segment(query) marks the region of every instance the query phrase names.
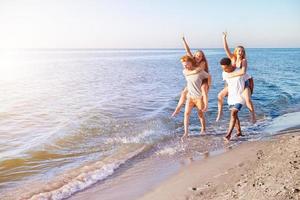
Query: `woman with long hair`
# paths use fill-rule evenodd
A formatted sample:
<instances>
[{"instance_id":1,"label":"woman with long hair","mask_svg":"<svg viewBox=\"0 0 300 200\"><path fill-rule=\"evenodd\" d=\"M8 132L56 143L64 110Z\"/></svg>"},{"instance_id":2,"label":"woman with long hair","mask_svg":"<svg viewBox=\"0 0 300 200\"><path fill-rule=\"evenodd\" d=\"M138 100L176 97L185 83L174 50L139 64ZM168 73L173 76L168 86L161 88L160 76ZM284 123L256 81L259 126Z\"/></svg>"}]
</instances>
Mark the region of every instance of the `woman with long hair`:
<instances>
[{"instance_id":1,"label":"woman with long hair","mask_svg":"<svg viewBox=\"0 0 300 200\"><path fill-rule=\"evenodd\" d=\"M193 55L185 39L185 37L182 38L184 46L187 56L188 56L194 59L196 67L193 73L197 73L203 70L208 73L209 73L208 67L208 63L204 53L202 50L197 50ZM209 79L205 79L202 81L201 90L203 97L204 106L202 111L205 112L207 111L208 107L208 93L209 87L211 84L211 76L209 75L210 78ZM172 115L173 116L177 115L180 111L182 107L186 101L188 92L186 86L181 93L181 96L175 110ZM200 131L204 133L205 130Z\"/></svg>"},{"instance_id":2,"label":"woman with long hair","mask_svg":"<svg viewBox=\"0 0 300 200\"><path fill-rule=\"evenodd\" d=\"M200 121L201 127L201 133L204 133L206 129L206 125L205 116L203 112L204 104L203 99L203 95L201 89L202 81L206 79L210 80L210 76L209 75L206 71L202 70L196 73L194 73L194 69L195 71L197 67L195 60L191 57L187 55L186 55L181 58L181 62L184 68L183 73L186 79L187 97L185 105L184 120L184 133L182 137L181 138L182 141L189 136L189 119L193 108L196 107L198 112L198 116Z\"/></svg>"},{"instance_id":3,"label":"woman with long hair","mask_svg":"<svg viewBox=\"0 0 300 200\"><path fill-rule=\"evenodd\" d=\"M252 92L253 94L253 89L254 85L252 77L247 74L247 62L245 48L242 46L237 46L232 54L230 50L227 43L227 33L223 31L223 43L224 49L228 58L231 60L232 64L237 70L232 73L229 78L232 78L238 76L243 76L245 81L245 88L243 94L244 100L245 98L246 105L251 113L252 122L255 123L256 121L256 117L253 104L251 98ZM218 121L221 117L222 113L223 101L224 97L228 95L228 88L225 86L223 90L219 92L218 97L218 115L216 121Z\"/></svg>"}]
</instances>

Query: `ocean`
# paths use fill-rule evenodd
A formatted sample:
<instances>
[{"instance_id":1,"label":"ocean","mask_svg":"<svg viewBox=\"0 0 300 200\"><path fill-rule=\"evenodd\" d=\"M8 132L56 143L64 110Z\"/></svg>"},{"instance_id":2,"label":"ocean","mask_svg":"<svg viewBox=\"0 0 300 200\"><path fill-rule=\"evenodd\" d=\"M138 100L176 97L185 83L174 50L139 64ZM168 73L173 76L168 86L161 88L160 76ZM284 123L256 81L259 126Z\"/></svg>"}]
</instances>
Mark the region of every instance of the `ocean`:
<instances>
[{"instance_id":1,"label":"ocean","mask_svg":"<svg viewBox=\"0 0 300 200\"><path fill-rule=\"evenodd\" d=\"M190 126L191 143L187 145L180 142L180 137L183 133L183 109L177 117L171 118L185 83L179 58L186 53L181 49L42 49L38 50L0 50L0 199L47 199L45 198L62 199L68 198L95 185L117 179L127 170L133 170L141 163L151 159L162 160L166 159L169 164L187 154L199 159L210 153L221 152L228 146L222 139L229 124L229 114L226 104L223 108L224 115L221 121L215 122L217 111L217 94L223 88L222 71L218 63L225 54L223 49L203 49L208 61L210 73L212 77L212 86L209 92L209 108L206 114L207 132L206 136L199 136L200 126L195 109L191 117ZM300 49L260 49L250 48L246 50L248 62L248 72L254 79L255 89L252 97L258 120L256 124L251 124L249 111L244 107L240 114L242 130L246 136L241 139L235 139L228 145L237 145L242 142L264 139L277 132L300 124ZM137 169L134 176L145 173ZM162 163L155 173L163 168Z\"/></svg>"}]
</instances>

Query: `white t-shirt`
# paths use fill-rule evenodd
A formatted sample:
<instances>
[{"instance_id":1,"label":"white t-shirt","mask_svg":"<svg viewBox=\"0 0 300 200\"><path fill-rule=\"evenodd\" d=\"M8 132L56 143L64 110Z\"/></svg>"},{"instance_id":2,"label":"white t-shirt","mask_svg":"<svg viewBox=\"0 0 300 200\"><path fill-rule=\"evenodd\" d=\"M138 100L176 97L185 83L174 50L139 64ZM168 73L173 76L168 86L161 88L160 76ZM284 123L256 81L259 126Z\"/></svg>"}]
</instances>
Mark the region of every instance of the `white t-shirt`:
<instances>
[{"instance_id":1,"label":"white t-shirt","mask_svg":"<svg viewBox=\"0 0 300 200\"><path fill-rule=\"evenodd\" d=\"M230 105L234 105L238 103L243 104L245 104L245 101L243 97L242 96L245 86L245 77L243 76L239 76L231 78L227 77L231 74L223 71L222 76L223 76L223 80L227 82L228 88L228 104ZM237 70L239 70L238 68Z\"/></svg>"}]
</instances>

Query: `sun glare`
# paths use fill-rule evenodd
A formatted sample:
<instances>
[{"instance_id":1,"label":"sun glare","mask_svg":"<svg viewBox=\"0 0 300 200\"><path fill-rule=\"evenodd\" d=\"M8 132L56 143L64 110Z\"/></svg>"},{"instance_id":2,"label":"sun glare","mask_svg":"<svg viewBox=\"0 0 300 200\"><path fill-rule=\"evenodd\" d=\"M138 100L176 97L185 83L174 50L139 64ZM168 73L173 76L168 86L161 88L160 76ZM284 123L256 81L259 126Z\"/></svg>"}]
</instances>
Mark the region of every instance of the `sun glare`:
<instances>
[{"instance_id":1,"label":"sun glare","mask_svg":"<svg viewBox=\"0 0 300 200\"><path fill-rule=\"evenodd\" d=\"M18 53L19 54L17 50L1 50L0 53L0 81L15 81L20 80L20 78L26 74L26 71L25 66L22 66L20 61L18 57Z\"/></svg>"}]
</instances>

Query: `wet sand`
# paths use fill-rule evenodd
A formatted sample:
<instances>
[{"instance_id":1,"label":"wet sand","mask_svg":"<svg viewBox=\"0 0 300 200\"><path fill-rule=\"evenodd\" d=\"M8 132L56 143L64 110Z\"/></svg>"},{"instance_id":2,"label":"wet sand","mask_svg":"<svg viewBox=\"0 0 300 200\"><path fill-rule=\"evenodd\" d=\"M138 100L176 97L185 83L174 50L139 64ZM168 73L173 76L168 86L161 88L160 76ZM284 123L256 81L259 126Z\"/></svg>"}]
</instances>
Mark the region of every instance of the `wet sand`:
<instances>
[{"instance_id":1,"label":"wet sand","mask_svg":"<svg viewBox=\"0 0 300 200\"><path fill-rule=\"evenodd\" d=\"M300 130L295 130L274 137L270 140L244 143L233 149L222 154L200 161L194 162L179 172L155 187L139 199L144 200L156 199L167 200L186 199L190 200L225 199L254 199L258 200L263 199L275 200L284 199L300 199Z\"/></svg>"},{"instance_id":2,"label":"wet sand","mask_svg":"<svg viewBox=\"0 0 300 200\"><path fill-rule=\"evenodd\" d=\"M174 160L173 158L154 157L146 155L144 161L133 163L134 167L126 167L113 177L76 194L70 198L78 200L85 199L105 199L110 200L119 199L121 195L123 200L131 199L150 200L156 199L157 200L180 200L237 199L250 199L261 200L266 199L270 200L291 199L300 199L300 129L287 131L276 136L271 136L258 141L245 141L237 145L238 141L233 142L233 144L224 145L224 151L201 156L197 159L192 153L206 137L200 137L190 138L189 149L186 150L187 154Z\"/></svg>"}]
</instances>

